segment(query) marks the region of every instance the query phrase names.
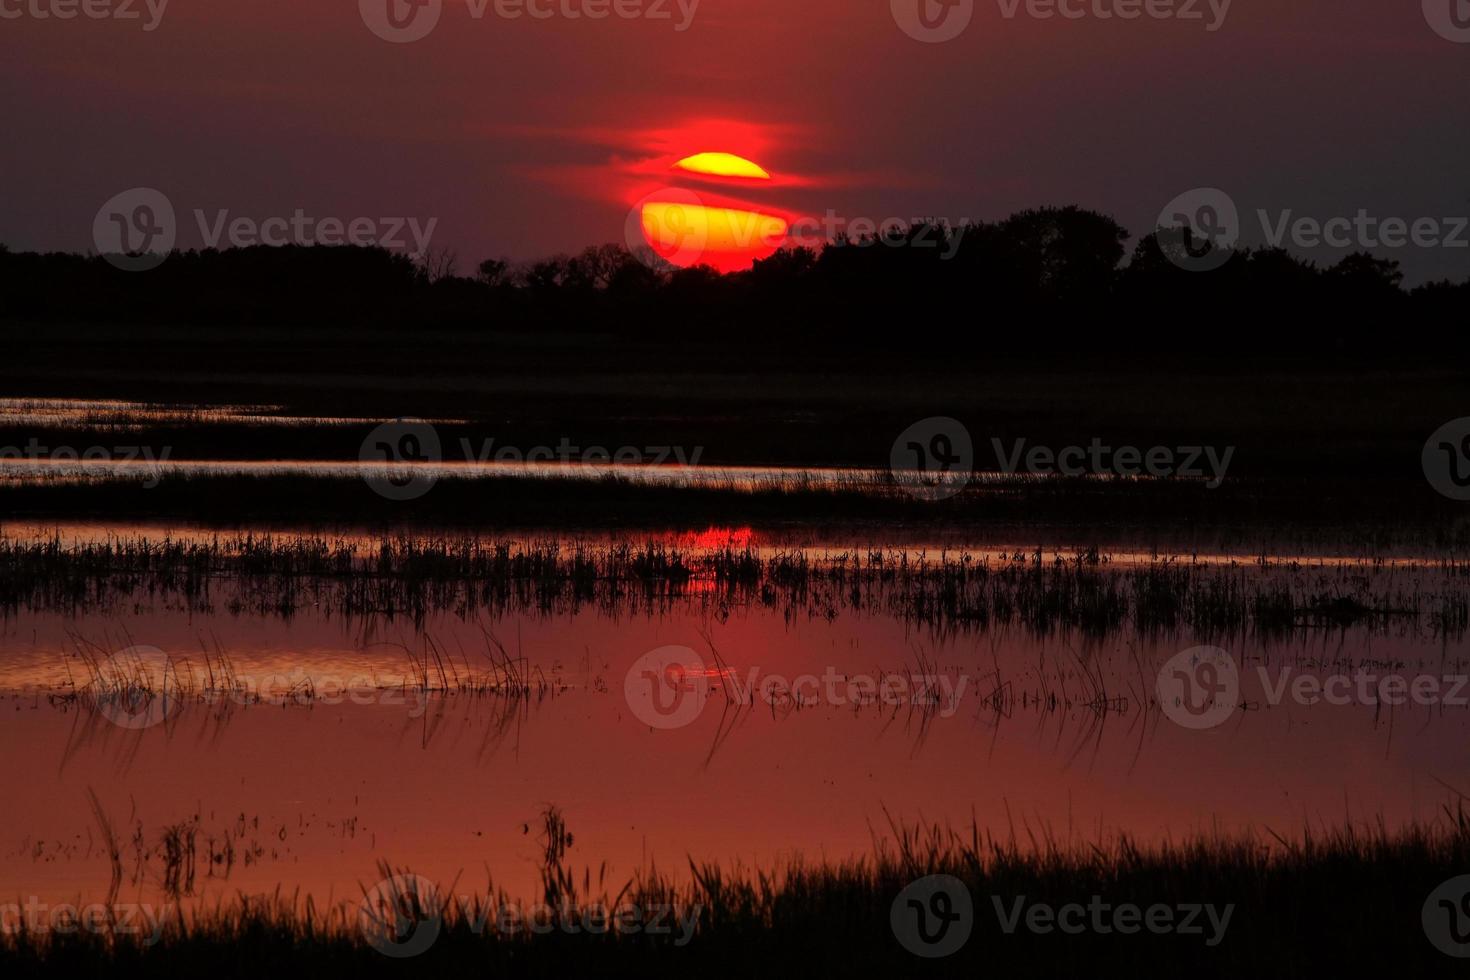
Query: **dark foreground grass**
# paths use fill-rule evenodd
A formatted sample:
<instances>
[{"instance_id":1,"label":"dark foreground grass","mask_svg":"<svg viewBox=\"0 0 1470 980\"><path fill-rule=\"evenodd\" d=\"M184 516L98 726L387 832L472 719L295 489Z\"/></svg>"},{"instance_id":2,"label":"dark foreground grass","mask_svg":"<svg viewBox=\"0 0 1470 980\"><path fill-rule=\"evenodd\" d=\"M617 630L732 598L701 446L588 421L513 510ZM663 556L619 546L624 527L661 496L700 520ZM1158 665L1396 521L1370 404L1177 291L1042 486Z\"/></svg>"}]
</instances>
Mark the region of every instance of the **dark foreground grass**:
<instances>
[{"instance_id":1,"label":"dark foreground grass","mask_svg":"<svg viewBox=\"0 0 1470 980\"><path fill-rule=\"evenodd\" d=\"M464 898L453 886L363 888L374 916L391 907L402 919L402 932L365 928L358 901L325 911L280 897L232 902L173 920L155 945L88 935L23 932L0 936L0 975L7 977L210 978L313 977L869 977L1286 977L1462 975L1465 963L1438 950L1429 939L1450 913L1434 904L1427 922L1420 915L1438 885L1470 869L1470 829L1462 815L1448 814L1439 821L1394 832L1376 826L1301 833L1292 838L1205 835L1157 847L1121 840L1066 846L1048 838L896 828L865 858L842 863L792 863L777 874L693 864L679 885L655 872L645 873L614 894L565 869L565 826L547 821L562 837L548 837L544 903L557 911L542 934L476 923L504 921L505 895L494 891ZM943 958L921 959L901 945L891 919L895 902L907 913L908 885L929 875L953 875L968 893L974 913L951 925L972 930L961 949ZM1009 916L1019 900L1026 910L1038 905L1145 909L1165 906L1180 927L1194 905L1213 905L1217 917L1191 917L1197 932L1111 929L1111 913L1103 912L1104 933L1087 910L1077 933L1003 929L996 903ZM588 909L632 905L645 911L666 904L692 920L692 935L675 928L667 935L571 932L565 924L585 924ZM390 957L374 947L369 937L409 940L438 931L426 950L409 958Z\"/></svg>"}]
</instances>

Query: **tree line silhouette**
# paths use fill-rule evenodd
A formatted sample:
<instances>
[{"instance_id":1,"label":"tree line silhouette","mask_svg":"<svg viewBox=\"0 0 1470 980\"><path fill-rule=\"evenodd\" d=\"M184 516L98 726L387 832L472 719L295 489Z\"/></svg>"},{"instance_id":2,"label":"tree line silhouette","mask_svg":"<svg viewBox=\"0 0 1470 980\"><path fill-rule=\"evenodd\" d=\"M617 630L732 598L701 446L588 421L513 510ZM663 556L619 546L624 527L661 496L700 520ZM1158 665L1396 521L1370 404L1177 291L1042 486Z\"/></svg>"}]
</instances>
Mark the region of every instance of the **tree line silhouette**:
<instances>
[{"instance_id":1,"label":"tree line silhouette","mask_svg":"<svg viewBox=\"0 0 1470 980\"><path fill-rule=\"evenodd\" d=\"M790 345L809 340L878 349L932 343L937 356L947 347L1050 350L1060 341L1083 349L1298 350L1353 344L1415 341L1464 346L1458 325L1470 303L1470 279L1404 288L1400 263L1359 251L1325 267L1278 248L1240 249L1212 271L1190 270L1215 247L1182 229L1158 229L1127 249L1131 234L1109 216L1076 207L1028 209L1000 221L959 226L919 223L821 247L787 247L740 273L722 275L707 266L677 269L620 245L603 245L519 265L498 258L482 262L471 275L456 273L453 257L441 251L419 260L377 247L284 246L176 251L148 272L119 270L105 256L0 250L0 316L9 321L186 324L201 329L258 325L633 332L641 336L726 338L733 344L764 340Z\"/></svg>"}]
</instances>

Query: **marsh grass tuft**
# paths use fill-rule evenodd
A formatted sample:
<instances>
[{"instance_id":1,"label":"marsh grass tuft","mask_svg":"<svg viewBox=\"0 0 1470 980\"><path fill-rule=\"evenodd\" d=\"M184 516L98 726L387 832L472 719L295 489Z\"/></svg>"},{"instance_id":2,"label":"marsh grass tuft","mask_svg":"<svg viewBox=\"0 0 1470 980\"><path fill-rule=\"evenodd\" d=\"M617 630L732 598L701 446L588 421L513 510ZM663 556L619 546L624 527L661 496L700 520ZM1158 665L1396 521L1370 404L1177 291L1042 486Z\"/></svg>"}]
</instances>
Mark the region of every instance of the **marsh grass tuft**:
<instances>
[{"instance_id":1,"label":"marsh grass tuft","mask_svg":"<svg viewBox=\"0 0 1470 980\"><path fill-rule=\"evenodd\" d=\"M387 537L367 542L319 537L247 534L194 540L132 538L64 545L57 539L0 542L0 612L104 612L126 606L177 604L192 611L289 618L308 610L370 620L406 620L421 628L429 616L446 613L463 618L524 612L558 616L590 607L612 617L694 606L722 617L741 607L771 607L796 618L879 613L946 633L1016 625L1040 636L1070 628L1095 636L1189 629L1205 637L1284 637L1303 630L1362 628L1458 638L1470 627L1470 563L1454 557L1425 562L1248 560L1221 563L1165 557L1142 562L1115 562L1094 547L1068 554L1017 551L978 555L963 551L894 551L879 549L757 551L748 547L682 548L652 539L596 545L561 540L517 542L468 535ZM421 664L422 674L443 672L437 651ZM229 662L220 654L213 665L228 676ZM106 684L126 688L126 678L112 676Z\"/></svg>"},{"instance_id":2,"label":"marsh grass tuft","mask_svg":"<svg viewBox=\"0 0 1470 980\"><path fill-rule=\"evenodd\" d=\"M1421 904L1438 883L1470 867L1470 821L1461 807L1446 807L1438 819L1391 831L1380 822L1234 834L1204 832L1151 844L1121 835L1089 841L1061 838L1045 827L1023 824L996 836L974 824L961 828L889 820L866 855L836 861L792 859L767 870L689 860L688 874L676 879L649 867L614 889L584 872L582 889L565 862L573 841L561 810L549 806L542 813L544 901L556 910L551 929L497 929L499 911L515 902L492 884L476 895L460 894L457 879L426 894L394 887L391 912L411 922L438 921L438 934L430 949L407 961L385 957L372 948L360 919L360 903L344 902L324 910L298 895L245 896L168 919L161 941L148 947L126 937L27 932L0 934L0 966L8 977L54 976L59 970L114 977L425 975L464 974L537 977L605 975L749 977L753 975L908 976L918 972L965 976L1153 975L1182 972L1205 977L1328 975L1353 968L1421 976L1445 974L1451 962L1429 944L1420 921ZM1110 905L1233 905L1229 927L1213 947L1199 935L1083 931L1075 935L1001 929L996 904L1087 905L1094 896ZM961 951L943 960L921 963L897 943L889 926L890 907L907 883L937 873L962 880L974 900L973 933ZM646 909L665 904L690 922L691 938L579 928L591 910L629 903ZM408 872L382 862L378 874L402 882Z\"/></svg>"}]
</instances>

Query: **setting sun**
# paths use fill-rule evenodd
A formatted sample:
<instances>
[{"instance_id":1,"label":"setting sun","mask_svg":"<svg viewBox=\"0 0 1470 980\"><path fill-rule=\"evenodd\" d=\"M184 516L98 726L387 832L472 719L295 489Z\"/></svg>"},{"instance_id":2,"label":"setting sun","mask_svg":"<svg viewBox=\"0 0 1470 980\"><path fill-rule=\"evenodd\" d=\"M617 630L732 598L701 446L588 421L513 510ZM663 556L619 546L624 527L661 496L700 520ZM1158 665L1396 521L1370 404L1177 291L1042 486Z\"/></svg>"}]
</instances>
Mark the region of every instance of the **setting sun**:
<instances>
[{"instance_id":1,"label":"setting sun","mask_svg":"<svg viewBox=\"0 0 1470 980\"><path fill-rule=\"evenodd\" d=\"M733 154L721 152L703 152L682 159L674 164L674 168L697 174L724 177L734 177L761 180L770 180L770 174L764 169L750 160Z\"/></svg>"},{"instance_id":2,"label":"setting sun","mask_svg":"<svg viewBox=\"0 0 1470 980\"><path fill-rule=\"evenodd\" d=\"M725 273L748 269L757 261L771 255L786 243L791 217L785 210L746 199L746 194L756 194L754 182L774 183L771 173L751 159L729 152L699 152L668 163L672 153L657 164L663 174L689 175L688 187L671 183L643 195L634 204L630 216L636 216L637 231L646 245L663 260L678 267L708 266Z\"/></svg>"},{"instance_id":3,"label":"setting sun","mask_svg":"<svg viewBox=\"0 0 1470 980\"><path fill-rule=\"evenodd\" d=\"M724 272L747 268L756 260L768 256L781 246L788 228L788 222L781 217L750 210L707 206L686 201L652 201L643 205L640 218L645 239L659 256L677 266L708 265Z\"/></svg>"}]
</instances>

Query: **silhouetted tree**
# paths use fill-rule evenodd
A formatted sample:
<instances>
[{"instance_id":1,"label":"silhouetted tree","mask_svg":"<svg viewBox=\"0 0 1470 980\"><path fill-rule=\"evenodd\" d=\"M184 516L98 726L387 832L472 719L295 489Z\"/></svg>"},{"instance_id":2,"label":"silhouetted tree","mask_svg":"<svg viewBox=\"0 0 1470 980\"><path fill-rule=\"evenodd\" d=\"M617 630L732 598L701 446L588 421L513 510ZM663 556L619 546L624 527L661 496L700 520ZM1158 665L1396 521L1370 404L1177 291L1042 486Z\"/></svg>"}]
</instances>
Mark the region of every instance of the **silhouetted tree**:
<instances>
[{"instance_id":1,"label":"silhouetted tree","mask_svg":"<svg viewBox=\"0 0 1470 980\"><path fill-rule=\"evenodd\" d=\"M1129 233L1110 217L1071 206L1063 208L1046 208L1023 211L1000 223L998 236L992 238L1002 273L1031 300L1090 301L1100 299L1110 291L1116 270L1123 257Z\"/></svg>"},{"instance_id":2,"label":"silhouetted tree","mask_svg":"<svg viewBox=\"0 0 1470 980\"><path fill-rule=\"evenodd\" d=\"M492 288L497 288L507 283L510 270L510 263L504 259L486 259L480 263L477 269L477 277L480 282Z\"/></svg>"}]
</instances>

